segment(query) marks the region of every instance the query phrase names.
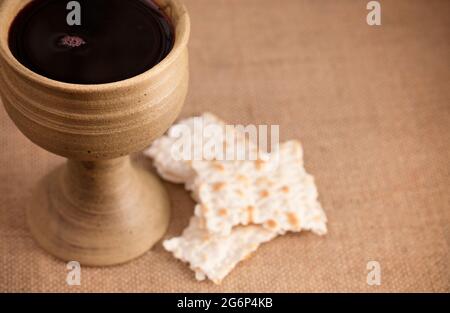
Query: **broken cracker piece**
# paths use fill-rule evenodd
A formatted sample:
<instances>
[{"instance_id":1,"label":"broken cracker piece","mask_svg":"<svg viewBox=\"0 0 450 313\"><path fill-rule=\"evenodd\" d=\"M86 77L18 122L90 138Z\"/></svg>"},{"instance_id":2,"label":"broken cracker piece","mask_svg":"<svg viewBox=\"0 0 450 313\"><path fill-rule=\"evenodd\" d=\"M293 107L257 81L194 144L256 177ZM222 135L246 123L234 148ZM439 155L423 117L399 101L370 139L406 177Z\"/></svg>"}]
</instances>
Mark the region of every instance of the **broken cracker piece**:
<instances>
[{"instance_id":1,"label":"broken cracker piece","mask_svg":"<svg viewBox=\"0 0 450 313\"><path fill-rule=\"evenodd\" d=\"M296 141L291 141L281 145L279 150L272 155L267 162L259 163L256 168L253 161L229 161L215 162L222 165L223 170L218 171L207 162L203 161L197 161L192 164L197 176L193 184L195 198L199 203L208 207L209 211L195 210L196 215L204 219L206 228L212 233L224 236L230 234L233 228L238 225L260 224L272 231L283 234L289 231L298 232L302 230L310 230L320 235L327 233L326 222L326 216L318 200L318 193L312 176L307 174L303 166L303 156L300 143ZM220 182L227 182L220 188L216 188ZM225 207L228 214L219 214ZM235 178L246 176L245 180Z\"/></svg>"},{"instance_id":2,"label":"broken cracker piece","mask_svg":"<svg viewBox=\"0 0 450 313\"><path fill-rule=\"evenodd\" d=\"M200 116L185 119L173 125L165 135L155 141L148 149L144 151L144 155L154 159L154 164L159 174L165 179L174 183L184 183L187 190L192 190L192 185L195 174L192 167L192 163L199 159L201 163L204 160L214 169L219 172L224 171L223 160L231 156L236 156L245 157L251 155L258 156L257 145L246 139L245 134L235 130L234 128L227 129L225 123L213 114L206 113ZM181 150L175 149L176 145L180 145L183 139L187 141L185 147L190 145L190 158L186 159ZM207 147L220 147L221 145L223 150L207 149ZM258 159L257 164L258 167L263 166L264 161ZM181 130L189 131L181 139ZM213 133L209 126L216 126ZM266 156L261 153L263 159ZM206 154L208 162L205 160Z\"/></svg>"},{"instance_id":3,"label":"broken cracker piece","mask_svg":"<svg viewBox=\"0 0 450 313\"><path fill-rule=\"evenodd\" d=\"M194 152L197 144L202 142L206 143L210 140L217 140L222 141L221 136L211 138L209 135L202 131L197 130L211 125L225 126L224 122L219 119L211 113L206 113L201 116L184 119L174 125L168 130L167 134L154 141L150 148L144 151L144 155L148 156L154 160L154 164L159 174L165 179L174 183L188 183L195 174L191 167L192 160L187 160L183 158L182 152L173 148L176 143L180 141L180 127L184 127L190 131L190 136L189 141L191 144L191 152Z\"/></svg>"},{"instance_id":4,"label":"broken cracker piece","mask_svg":"<svg viewBox=\"0 0 450 313\"><path fill-rule=\"evenodd\" d=\"M263 243L271 240L276 237L276 233L268 230L260 226L253 225L247 226L240 226L233 229L231 233L226 236L222 236L210 235L202 226L200 218L196 217L192 217L189 225L183 232L181 236L163 242L164 248L173 253L174 256L182 261L190 264L190 268L195 272L195 276L197 280L203 280L207 278L218 284L233 270L238 263L247 258Z\"/></svg>"}]
</instances>

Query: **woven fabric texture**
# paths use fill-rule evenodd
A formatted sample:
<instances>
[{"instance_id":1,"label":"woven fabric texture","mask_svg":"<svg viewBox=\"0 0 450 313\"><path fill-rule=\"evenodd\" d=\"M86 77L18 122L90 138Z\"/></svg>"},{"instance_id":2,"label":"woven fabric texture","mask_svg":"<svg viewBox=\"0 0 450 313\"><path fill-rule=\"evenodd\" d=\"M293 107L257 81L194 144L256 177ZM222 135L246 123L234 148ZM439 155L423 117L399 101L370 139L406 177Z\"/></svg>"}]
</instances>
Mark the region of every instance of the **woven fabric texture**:
<instances>
[{"instance_id":1,"label":"woven fabric texture","mask_svg":"<svg viewBox=\"0 0 450 313\"><path fill-rule=\"evenodd\" d=\"M191 79L189 95L181 117L211 111L232 124L280 124L281 140L298 139L304 144L306 169L315 176L323 206L329 218L329 235L320 237L307 233L285 235L262 246L252 258L241 264L218 286L208 282L196 282L192 272L163 249L160 243L143 257L125 265L105 268L82 268L81 286L66 285L67 265L47 254L35 244L26 226L24 212L33 187L42 176L64 161L29 142L12 123L2 108L0 116L0 291L129 292L227 292L398 291L450 291L450 1L441 0L382 1L382 26L367 26L367 1L259 0L185 0L192 19L192 35L190 43ZM166 183L173 203L172 222L166 238L179 235L193 213L194 204L183 187ZM374 260L381 264L381 286L367 285L367 263ZM135 157L151 170L151 162L141 157Z\"/></svg>"}]
</instances>

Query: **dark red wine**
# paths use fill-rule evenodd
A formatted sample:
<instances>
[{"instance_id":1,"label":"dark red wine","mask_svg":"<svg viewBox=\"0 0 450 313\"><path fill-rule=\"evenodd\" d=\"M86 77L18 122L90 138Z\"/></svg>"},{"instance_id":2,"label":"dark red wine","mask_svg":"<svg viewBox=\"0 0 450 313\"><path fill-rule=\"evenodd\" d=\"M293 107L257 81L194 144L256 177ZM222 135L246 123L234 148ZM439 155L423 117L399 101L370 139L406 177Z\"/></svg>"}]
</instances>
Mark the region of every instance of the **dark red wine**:
<instances>
[{"instance_id":1,"label":"dark red wine","mask_svg":"<svg viewBox=\"0 0 450 313\"><path fill-rule=\"evenodd\" d=\"M154 66L164 59L173 47L174 41L174 33L172 25L164 13L150 0L77 0L81 7L81 25L69 26L66 18L71 11L67 9L68 0L34 0L23 9L15 19L10 29L9 38L10 49L19 62L31 70L46 77L63 82L81 84L99 84L119 81L141 74Z\"/></svg>"}]
</instances>

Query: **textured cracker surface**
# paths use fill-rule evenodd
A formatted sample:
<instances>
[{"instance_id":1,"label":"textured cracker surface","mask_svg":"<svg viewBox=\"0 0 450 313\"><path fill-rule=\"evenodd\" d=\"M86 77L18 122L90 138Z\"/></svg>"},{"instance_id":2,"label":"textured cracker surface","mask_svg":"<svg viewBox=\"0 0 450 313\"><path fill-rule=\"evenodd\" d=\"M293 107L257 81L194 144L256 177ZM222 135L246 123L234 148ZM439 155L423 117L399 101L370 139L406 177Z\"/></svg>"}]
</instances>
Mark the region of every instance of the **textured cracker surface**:
<instances>
[{"instance_id":1,"label":"textured cracker surface","mask_svg":"<svg viewBox=\"0 0 450 313\"><path fill-rule=\"evenodd\" d=\"M174 238L164 241L163 246L169 251L173 253L176 258L189 263L191 269L195 271L196 277L199 281L207 278L219 285L228 273L229 274L238 263L247 258L259 247L259 245L276 237L276 233L265 229L263 227L254 225L236 227L228 234L223 236L217 235L212 235L202 227L202 223L198 217L193 217L190 222L189 226L184 230L182 236Z\"/></svg>"},{"instance_id":2,"label":"textured cracker surface","mask_svg":"<svg viewBox=\"0 0 450 313\"><path fill-rule=\"evenodd\" d=\"M194 192L198 201L201 205L196 207L195 214L205 219L206 228L212 233L225 235L230 233L232 228L237 225L262 224L269 230L282 234L291 231L311 230L318 234L326 234L326 217L318 200L318 193L312 176L307 174L303 166L302 148L296 140L281 144L278 151L273 153L267 162L257 161L218 161L213 163L205 161L194 162L193 167L197 175L194 184Z\"/></svg>"}]
</instances>

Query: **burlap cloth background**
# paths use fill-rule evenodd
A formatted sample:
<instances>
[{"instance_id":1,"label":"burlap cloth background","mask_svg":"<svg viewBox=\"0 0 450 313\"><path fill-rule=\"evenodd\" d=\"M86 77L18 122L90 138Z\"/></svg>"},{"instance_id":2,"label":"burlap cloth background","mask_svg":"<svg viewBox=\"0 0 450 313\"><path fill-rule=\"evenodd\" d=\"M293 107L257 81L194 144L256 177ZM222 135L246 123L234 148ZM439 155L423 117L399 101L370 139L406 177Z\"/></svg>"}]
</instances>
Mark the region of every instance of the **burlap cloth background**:
<instances>
[{"instance_id":1,"label":"burlap cloth background","mask_svg":"<svg viewBox=\"0 0 450 313\"><path fill-rule=\"evenodd\" d=\"M329 218L329 234L322 238L308 233L284 236L264 245L250 260L242 264L219 286L206 282L196 282L192 272L158 245L144 256L126 265L108 268L83 268L81 287L68 287L65 282L67 272L65 264L44 253L32 240L25 224L24 210L32 187L43 175L63 161L32 144L18 131L2 109L0 116L0 291L130 291L185 292L254 291L275 292L286 291L450 291L450 1L382 1L382 27L369 27L365 21L367 1L235 0L186 0L193 24L191 43L191 86L183 117L209 110L233 123L280 124L282 140L299 138L304 144L307 170L315 175L323 204ZM182 187L167 184L173 201L173 219L167 237L178 235L186 225L194 205ZM382 286L368 286L366 264L372 260L380 261L382 271ZM152 163L142 160L150 169Z\"/></svg>"}]
</instances>

